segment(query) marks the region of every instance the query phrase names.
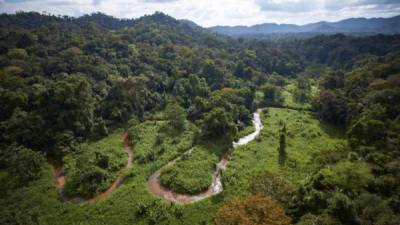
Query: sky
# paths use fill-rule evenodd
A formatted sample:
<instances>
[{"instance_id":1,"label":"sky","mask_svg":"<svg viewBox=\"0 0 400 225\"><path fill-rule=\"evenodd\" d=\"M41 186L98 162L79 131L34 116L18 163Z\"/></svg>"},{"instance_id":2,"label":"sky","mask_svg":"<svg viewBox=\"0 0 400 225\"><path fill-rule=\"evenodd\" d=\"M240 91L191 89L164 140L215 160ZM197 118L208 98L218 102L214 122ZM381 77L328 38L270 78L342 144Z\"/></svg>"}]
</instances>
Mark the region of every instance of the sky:
<instances>
[{"instance_id":1,"label":"sky","mask_svg":"<svg viewBox=\"0 0 400 225\"><path fill-rule=\"evenodd\" d=\"M388 17L400 15L400 0L0 0L0 13L13 13L19 11L31 11L44 12L56 15L80 16L94 12L101 12L119 18L137 18L141 16L151 14L158 10L178 19L188 19L204 27L219 25L251 25L263 23L279 23L302 24L321 21L337 21L352 17Z\"/></svg>"}]
</instances>

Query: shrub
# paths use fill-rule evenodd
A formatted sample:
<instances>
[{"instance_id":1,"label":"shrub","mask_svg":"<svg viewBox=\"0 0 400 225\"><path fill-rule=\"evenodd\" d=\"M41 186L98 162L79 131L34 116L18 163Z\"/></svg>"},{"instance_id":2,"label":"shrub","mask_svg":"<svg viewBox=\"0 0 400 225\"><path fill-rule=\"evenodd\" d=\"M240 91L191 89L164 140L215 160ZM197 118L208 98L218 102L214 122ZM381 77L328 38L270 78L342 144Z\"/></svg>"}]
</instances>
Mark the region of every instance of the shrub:
<instances>
[{"instance_id":1,"label":"shrub","mask_svg":"<svg viewBox=\"0 0 400 225\"><path fill-rule=\"evenodd\" d=\"M242 199L234 199L226 203L223 207L219 209L216 216L215 221L217 225L230 225L234 224L243 225L286 225L290 224L291 219L286 215L284 210L282 206L277 202L268 197L256 196L252 196Z\"/></svg>"},{"instance_id":2,"label":"shrub","mask_svg":"<svg viewBox=\"0 0 400 225\"><path fill-rule=\"evenodd\" d=\"M6 164L10 173L19 185L25 185L31 181L38 179L41 175L42 167L45 161L43 154L34 151L25 147L12 145L8 148L7 153L9 156L4 158L0 161L5 160L7 161Z\"/></svg>"},{"instance_id":3,"label":"shrub","mask_svg":"<svg viewBox=\"0 0 400 225\"><path fill-rule=\"evenodd\" d=\"M169 121L168 125L173 128L179 131L183 130L184 129L186 116L185 111L176 101L169 101L167 105L165 111L166 116Z\"/></svg>"},{"instance_id":4,"label":"shrub","mask_svg":"<svg viewBox=\"0 0 400 225\"><path fill-rule=\"evenodd\" d=\"M329 215L325 213L324 214L318 215L308 214L304 215L298 223L295 224L297 225L342 225L337 219L333 218Z\"/></svg>"},{"instance_id":5,"label":"shrub","mask_svg":"<svg viewBox=\"0 0 400 225\"><path fill-rule=\"evenodd\" d=\"M342 222L345 224L355 224L356 222L356 215L353 203L347 196L341 193L334 193L332 197L328 200L328 210L331 215L335 218L337 218Z\"/></svg>"},{"instance_id":6,"label":"shrub","mask_svg":"<svg viewBox=\"0 0 400 225\"><path fill-rule=\"evenodd\" d=\"M250 189L253 194L258 195L268 196L273 198L277 200L286 205L289 201L292 193L294 189L288 182L280 177L275 175L268 172L263 172L253 177L250 185Z\"/></svg>"},{"instance_id":7,"label":"shrub","mask_svg":"<svg viewBox=\"0 0 400 225\"><path fill-rule=\"evenodd\" d=\"M80 175L74 175L72 180L66 184L66 194L71 196L78 195L86 198L93 196L98 193L106 189L104 182L107 177L106 171L98 167L94 166L88 166L80 170L76 173Z\"/></svg>"},{"instance_id":8,"label":"shrub","mask_svg":"<svg viewBox=\"0 0 400 225\"><path fill-rule=\"evenodd\" d=\"M324 178L323 179L322 183L325 187L341 189L347 193L352 194L359 193L364 189L371 183L373 179L373 175L372 175L369 167L365 163L344 161L345 162L340 162L334 167L329 167L321 170L320 172Z\"/></svg>"},{"instance_id":9,"label":"shrub","mask_svg":"<svg viewBox=\"0 0 400 225\"><path fill-rule=\"evenodd\" d=\"M206 114L205 113L202 129L203 136L205 139L216 138L225 138L228 142L232 142L233 138L237 135L237 128L232 119L231 115L226 112L227 111L222 108L214 108L213 110Z\"/></svg>"},{"instance_id":10,"label":"shrub","mask_svg":"<svg viewBox=\"0 0 400 225\"><path fill-rule=\"evenodd\" d=\"M372 194L364 193L357 198L354 203L358 218L361 224L370 225L393 225L398 224L398 221L400 221L400 216L394 214L392 210L385 201L382 200L379 196Z\"/></svg>"},{"instance_id":11,"label":"shrub","mask_svg":"<svg viewBox=\"0 0 400 225\"><path fill-rule=\"evenodd\" d=\"M212 179L212 175L215 168L215 164L217 160L216 155L211 154L204 149L198 148L194 149L192 153L184 156L174 164L164 169L161 174L160 179L162 185L165 186L178 193L185 193L192 194L199 193L206 190L211 185Z\"/></svg>"}]
</instances>

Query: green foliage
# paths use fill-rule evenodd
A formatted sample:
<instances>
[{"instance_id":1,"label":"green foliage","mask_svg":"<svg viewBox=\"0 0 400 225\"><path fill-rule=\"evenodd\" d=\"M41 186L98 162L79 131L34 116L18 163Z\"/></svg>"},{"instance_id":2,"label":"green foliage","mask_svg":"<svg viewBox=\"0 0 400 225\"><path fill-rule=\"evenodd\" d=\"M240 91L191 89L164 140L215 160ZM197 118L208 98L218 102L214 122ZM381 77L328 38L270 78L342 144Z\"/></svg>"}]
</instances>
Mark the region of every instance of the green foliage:
<instances>
[{"instance_id":1,"label":"green foliage","mask_svg":"<svg viewBox=\"0 0 400 225\"><path fill-rule=\"evenodd\" d=\"M266 40L236 40L214 35L187 21L181 21L160 13L133 20L127 19L121 20L98 13L77 18L43 15L33 13L0 14L0 144L1 148L0 181L0 224L98 224L185 224L212 224L215 214L225 201L233 197L249 195L254 175L265 170L291 183L298 189L287 207L298 224L330 224L393 225L399 222L399 192L400 74L398 35L383 36L353 37L338 34L293 41L273 42ZM271 108L263 118L264 129L255 141L235 149L231 156L229 165L222 175L224 188L223 194L183 207L155 200L146 189L146 180L150 174L192 147L200 133L194 124L199 125L202 131L201 152L177 163L170 169L176 176L168 180L192 190L200 190L211 182L209 176L217 159L240 130L241 135L250 132L251 114L255 107L264 105L289 107L300 111ZM72 195L90 196L108 187L126 163L126 157L119 134L114 134L113 127L128 127L135 154L133 169L123 169L124 174L130 174L118 190L104 202L83 206L61 202L54 185L54 178L40 151L57 158L64 158L68 192ZM281 126L278 121L285 121L287 129L285 139L287 157L284 167L277 162ZM179 127L184 123L183 129L173 131L164 129L168 124L161 110L169 107L166 102L172 95L182 107L166 110L173 125ZM260 178L263 194L278 194L277 187L285 188L280 179L271 178L271 184ZM308 99L315 97L312 108L323 121L319 122L311 113L302 110L312 109ZM221 147L213 148L203 145L213 139L219 139ZM332 127L325 122L343 125L346 131ZM349 148L344 142L343 133L348 134Z\"/></svg>"},{"instance_id":2,"label":"green foliage","mask_svg":"<svg viewBox=\"0 0 400 225\"><path fill-rule=\"evenodd\" d=\"M325 75L326 76L321 77L320 84L320 86L324 89L333 89L340 88L344 87L345 78L345 74L341 71L335 71L337 72L332 72Z\"/></svg>"},{"instance_id":3,"label":"green foliage","mask_svg":"<svg viewBox=\"0 0 400 225\"><path fill-rule=\"evenodd\" d=\"M365 163L360 162L341 161L334 166L329 166L321 170L310 178L311 179L296 192L290 203L290 210L292 215L303 215L307 213L320 214L327 213L335 219L339 220L345 224L354 224L356 220L353 198L362 193L365 193L373 180L373 176L369 167Z\"/></svg>"},{"instance_id":4,"label":"green foliage","mask_svg":"<svg viewBox=\"0 0 400 225\"><path fill-rule=\"evenodd\" d=\"M319 116L324 120L335 124L344 124L346 120L347 114L347 109L346 100L342 93L329 90L325 90L321 91L320 96L316 99L314 103L314 107L318 112Z\"/></svg>"},{"instance_id":5,"label":"green foliage","mask_svg":"<svg viewBox=\"0 0 400 225\"><path fill-rule=\"evenodd\" d=\"M358 218L361 224L369 225L376 224L386 224L393 225L399 222L400 217L397 215L395 215L389 205L378 196L373 194L368 194L366 193L361 195L356 199L354 203L356 212L357 212Z\"/></svg>"},{"instance_id":6,"label":"green foliage","mask_svg":"<svg viewBox=\"0 0 400 225\"><path fill-rule=\"evenodd\" d=\"M286 215L284 209L275 201L271 199L266 197L256 196L250 196L244 199L234 199L225 204L217 213L215 221L217 225L243 224L256 225L286 225L290 224L291 219Z\"/></svg>"},{"instance_id":7,"label":"green foliage","mask_svg":"<svg viewBox=\"0 0 400 225\"><path fill-rule=\"evenodd\" d=\"M294 97L297 102L304 103L309 102L311 97L311 88L310 79L306 77L299 77L296 81L296 88L294 92Z\"/></svg>"},{"instance_id":8,"label":"green foliage","mask_svg":"<svg viewBox=\"0 0 400 225\"><path fill-rule=\"evenodd\" d=\"M13 112L10 118L6 121L0 122L0 131L1 129L0 140L4 143L11 143L16 142L33 148L37 148L45 144L49 138L50 133L47 129L46 123L40 115L23 111L18 108L16 108Z\"/></svg>"},{"instance_id":9,"label":"green foliage","mask_svg":"<svg viewBox=\"0 0 400 225\"><path fill-rule=\"evenodd\" d=\"M213 110L205 114L203 122L202 130L203 138L208 139L221 139L226 140L226 142L230 143L236 135L238 131L230 115L222 108L214 108Z\"/></svg>"},{"instance_id":10,"label":"green foliage","mask_svg":"<svg viewBox=\"0 0 400 225\"><path fill-rule=\"evenodd\" d=\"M263 172L253 177L250 186L251 192L256 195L261 195L274 198L286 206L289 202L291 195L294 190L291 184L287 182L284 178L280 177L269 172Z\"/></svg>"},{"instance_id":11,"label":"green foliage","mask_svg":"<svg viewBox=\"0 0 400 225\"><path fill-rule=\"evenodd\" d=\"M130 139L134 148L135 155L134 160L140 164L144 164L156 161L160 158L168 157L171 160L177 156L178 154L188 150L194 143L198 129L192 124L188 123L185 127L187 129L180 131L176 131L164 128L168 124L164 121L146 121L128 129Z\"/></svg>"},{"instance_id":12,"label":"green foliage","mask_svg":"<svg viewBox=\"0 0 400 225\"><path fill-rule=\"evenodd\" d=\"M166 116L169 121L169 126L170 126L179 131L184 129L186 117L185 115L185 111L182 107L181 108L177 102L169 102L166 107L165 112Z\"/></svg>"},{"instance_id":13,"label":"green foliage","mask_svg":"<svg viewBox=\"0 0 400 225\"><path fill-rule=\"evenodd\" d=\"M297 225L313 225L317 224L324 225L341 225L340 221L339 221L326 213L319 215L308 214L304 215L298 223L295 224Z\"/></svg>"},{"instance_id":14,"label":"green foliage","mask_svg":"<svg viewBox=\"0 0 400 225\"><path fill-rule=\"evenodd\" d=\"M14 49L9 49L8 53L7 54L8 57L12 59L17 59L24 60L28 58L28 54L25 49L16 48Z\"/></svg>"},{"instance_id":15,"label":"green foliage","mask_svg":"<svg viewBox=\"0 0 400 225\"><path fill-rule=\"evenodd\" d=\"M312 78L318 78L324 75L331 70L330 69L330 68L323 64L312 64L314 65L307 66L302 73L303 76L306 76Z\"/></svg>"},{"instance_id":16,"label":"green foliage","mask_svg":"<svg viewBox=\"0 0 400 225\"><path fill-rule=\"evenodd\" d=\"M182 103L187 107L193 105L194 105L196 98L204 98L208 96L210 92L209 88L205 79L196 75L191 74L188 78L181 78L177 80L173 88L173 92L174 94L179 100Z\"/></svg>"},{"instance_id":17,"label":"green foliage","mask_svg":"<svg viewBox=\"0 0 400 225\"><path fill-rule=\"evenodd\" d=\"M339 71L332 72L322 77L320 84L322 89L316 107L320 116L325 120L336 123L346 124L350 149L336 153L331 152L321 160L327 160L331 166L325 168L314 178L314 188L328 192L326 189L340 189L346 196L341 196L341 204L346 206L343 211L350 212L356 211L358 217L346 222L344 217L349 218L355 216L331 214L345 224L353 224L356 219L358 224L393 224L398 217L392 213L393 208L388 207L383 199L387 201L393 201L394 190L398 190L400 184L395 181L398 177L397 173L389 172L388 167L392 171L398 171L397 166L399 159L397 143L400 139L393 133L398 133L398 124L399 106L397 100L399 96L398 75L400 70L398 56L394 54L383 57L371 57L360 60L354 68L346 73ZM374 202L374 206L370 205L369 201ZM324 202L327 197L325 193Z\"/></svg>"},{"instance_id":18,"label":"green foliage","mask_svg":"<svg viewBox=\"0 0 400 225\"><path fill-rule=\"evenodd\" d=\"M289 80L282 90L282 97L283 99L282 106L294 109L311 110L313 101L315 97L319 94L319 89L316 84L316 81L309 77L304 79L302 74L299 74L297 79ZM306 80L307 85L305 89L299 89L299 84L298 80ZM304 101L299 101L299 96L301 95Z\"/></svg>"},{"instance_id":19,"label":"green foliage","mask_svg":"<svg viewBox=\"0 0 400 225\"><path fill-rule=\"evenodd\" d=\"M261 86L261 90L263 93L264 99L263 99L265 104L274 106L279 105L283 102L283 99L281 94L281 90L279 87L269 84L263 84L265 85Z\"/></svg>"},{"instance_id":20,"label":"green foliage","mask_svg":"<svg viewBox=\"0 0 400 225\"><path fill-rule=\"evenodd\" d=\"M209 60L208 60L204 62L204 66L202 72L202 74L205 78L207 82L208 83L209 83L214 90L217 89L218 89L224 86L224 80L225 77L223 69L215 64L213 61Z\"/></svg>"},{"instance_id":21,"label":"green foliage","mask_svg":"<svg viewBox=\"0 0 400 225\"><path fill-rule=\"evenodd\" d=\"M81 145L79 147L77 152L72 153L65 158L65 174L66 178L65 194L69 196L78 196L86 198L91 197L107 189L118 175L126 163L127 158L125 149L124 149L122 141L122 135L120 131L117 131L106 138L99 141Z\"/></svg>"},{"instance_id":22,"label":"green foliage","mask_svg":"<svg viewBox=\"0 0 400 225\"><path fill-rule=\"evenodd\" d=\"M212 93L209 100L206 108L208 112L217 108L222 108L231 116L233 121L239 121L239 124L249 125L251 121L251 114L250 110L252 109L253 105L252 106L254 96L253 95L253 91L249 88L223 88Z\"/></svg>"},{"instance_id":23,"label":"green foliage","mask_svg":"<svg viewBox=\"0 0 400 225\"><path fill-rule=\"evenodd\" d=\"M10 179L12 184L13 182L15 186L25 186L30 182L36 180L40 178L45 160L44 156L40 152L36 152L24 147L15 145L12 145L5 148L2 148L0 154L1 169L5 169L9 176L5 176L2 180L6 181L5 178Z\"/></svg>"},{"instance_id":24,"label":"green foliage","mask_svg":"<svg viewBox=\"0 0 400 225\"><path fill-rule=\"evenodd\" d=\"M77 167L76 170L79 171L78 174L73 174L70 179L70 181L66 187L65 194L69 196L76 196L78 195L87 198L91 197L102 191L106 190L107 186L103 184L107 178L107 172L101 168L97 166L82 166L81 168ZM83 163L81 159L81 163Z\"/></svg>"},{"instance_id":25,"label":"green foliage","mask_svg":"<svg viewBox=\"0 0 400 225\"><path fill-rule=\"evenodd\" d=\"M285 77L281 75L276 73L277 72L273 72L268 78L267 82L274 85L281 87L285 86L286 85L288 81Z\"/></svg>"},{"instance_id":26,"label":"green foliage","mask_svg":"<svg viewBox=\"0 0 400 225\"><path fill-rule=\"evenodd\" d=\"M323 186L328 189L332 188L341 190L348 194L359 193L368 186L369 183L372 182L373 176L369 167L365 163L359 162L352 162L345 161L337 163L334 167L323 168L320 173L323 178L322 182L320 181Z\"/></svg>"},{"instance_id":27,"label":"green foliage","mask_svg":"<svg viewBox=\"0 0 400 225\"><path fill-rule=\"evenodd\" d=\"M294 188L298 188L311 173L315 170L321 168L318 162L313 161L313 155L319 155L320 151L329 148L336 149L337 144L344 145L346 143L343 137L343 130L320 122L309 112L277 108L270 108L262 113L261 119L264 127L260 134L259 139L251 142L244 146L238 147L231 155L228 167L223 173L224 195L232 195L234 196L247 194L253 177L261 172L266 171L285 180L293 185ZM279 155L279 134L282 127L281 121L285 121L286 127L286 144L287 158L285 166L280 166L278 161Z\"/></svg>"},{"instance_id":28,"label":"green foliage","mask_svg":"<svg viewBox=\"0 0 400 225\"><path fill-rule=\"evenodd\" d=\"M332 166L339 162L340 161L347 159L349 154L349 149L345 146L341 145L337 145L330 148L325 148L321 149L318 153L314 153L312 157L313 158L312 160L315 164L320 166L321 168L327 166Z\"/></svg>"},{"instance_id":29,"label":"green foliage","mask_svg":"<svg viewBox=\"0 0 400 225\"><path fill-rule=\"evenodd\" d=\"M353 203L345 194L340 193L336 193L329 199L328 200L328 208L329 214L341 221L344 224L355 224L356 222L356 213L354 208Z\"/></svg>"},{"instance_id":30,"label":"green foliage","mask_svg":"<svg viewBox=\"0 0 400 225\"><path fill-rule=\"evenodd\" d=\"M369 59L368 54L375 56L385 55L394 50L393 44L398 37L394 36L388 36L388 39L383 40L376 36L368 36L360 38L344 35L346 34L336 34L328 36L321 35L302 40L297 45L296 52L315 64L329 65L330 67L337 68L351 68L353 65L358 66L358 59ZM363 48L362 46L368 46L368 48Z\"/></svg>"},{"instance_id":31,"label":"green foliage","mask_svg":"<svg viewBox=\"0 0 400 225\"><path fill-rule=\"evenodd\" d=\"M174 164L164 169L161 174L160 179L162 185L178 193L194 194L199 193L206 190L210 186L212 181L212 177L218 158L212 153L213 149L208 149L204 146L198 146L193 149L191 154L184 156Z\"/></svg>"},{"instance_id":32,"label":"green foliage","mask_svg":"<svg viewBox=\"0 0 400 225\"><path fill-rule=\"evenodd\" d=\"M181 207L174 205L168 204L158 201L151 201L153 202L145 203L139 203L136 210L136 215L140 218L144 218L147 222L147 224L171 224L171 221L174 221L178 219L181 219L182 215L182 212Z\"/></svg>"}]
</instances>

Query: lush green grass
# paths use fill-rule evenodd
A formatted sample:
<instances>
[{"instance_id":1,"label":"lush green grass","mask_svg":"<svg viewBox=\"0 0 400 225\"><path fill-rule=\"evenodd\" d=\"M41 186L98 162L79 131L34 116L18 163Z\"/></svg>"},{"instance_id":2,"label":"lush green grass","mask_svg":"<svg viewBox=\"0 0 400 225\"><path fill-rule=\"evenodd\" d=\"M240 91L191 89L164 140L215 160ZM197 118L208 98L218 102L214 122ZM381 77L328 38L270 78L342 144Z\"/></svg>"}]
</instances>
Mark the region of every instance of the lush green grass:
<instances>
[{"instance_id":1,"label":"lush green grass","mask_svg":"<svg viewBox=\"0 0 400 225\"><path fill-rule=\"evenodd\" d=\"M197 224L203 220L206 224L212 224L214 212L221 205L217 204L211 204L214 198L205 200L198 204L183 206L172 205L168 202L160 200L151 195L147 190L147 179L154 171L181 154L175 146L186 145L183 143L189 143L188 139L184 138L176 144L161 143L166 146L166 151L154 160L146 163L141 163L135 162L132 168L126 171L129 176L125 179L124 184L117 189L111 196L104 201L96 203L82 205L61 201L56 191L54 179L52 175L50 166L46 165L43 175L41 179L33 183L28 187L14 192L5 199L0 199L2 205L9 205L9 209L3 212L8 214L3 217L3 220L11 219L15 221L21 221L21 224L36 224L32 221L39 221L40 224L68 225L75 224L89 225L114 224L186 224ZM134 154L137 150L144 152L156 142L157 132L152 132L159 130L163 125L159 123L145 122L137 132L141 134L142 138L135 143L134 150ZM191 147L191 143L186 146L186 150ZM14 212L21 212L15 216ZM125 158L122 162L126 162ZM206 212L201 214L198 212Z\"/></svg>"},{"instance_id":2,"label":"lush green grass","mask_svg":"<svg viewBox=\"0 0 400 225\"><path fill-rule=\"evenodd\" d=\"M107 189L115 179L122 168L126 165L127 159L127 154L122 141L123 130L116 130L115 132L105 138L95 142L82 144L77 152L74 152L64 157L64 167L66 178L66 192L68 195L75 196L89 197L94 195Z\"/></svg>"},{"instance_id":3,"label":"lush green grass","mask_svg":"<svg viewBox=\"0 0 400 225\"><path fill-rule=\"evenodd\" d=\"M191 153L192 154L185 155L173 165L169 166L162 171L160 178L162 185L168 187L175 192L180 193L185 193L192 194L199 193L206 190L211 184L212 179L212 175L215 169L215 165L219 158L214 154L210 153L204 146L196 146Z\"/></svg>"},{"instance_id":4,"label":"lush green grass","mask_svg":"<svg viewBox=\"0 0 400 225\"><path fill-rule=\"evenodd\" d=\"M299 184L309 176L315 165L313 164L312 155L326 149L334 148L337 144L345 144L343 137L343 130L322 124L308 112L287 109L269 108L262 116L264 127L259 137L254 141L245 146L238 147L233 153L228 167L223 176L226 189L226 195L243 195L248 193L248 187L252 177L263 171L267 171L280 176L286 179L295 186ZM280 121L286 122L287 131L287 135L286 139L287 145L286 149L288 157L284 166L280 166L278 162L279 128L281 128Z\"/></svg>"},{"instance_id":5,"label":"lush green grass","mask_svg":"<svg viewBox=\"0 0 400 225\"><path fill-rule=\"evenodd\" d=\"M126 225L135 224L214 224L213 219L217 210L227 200L233 197L250 194L249 187L250 182L258 172L267 171L285 178L295 186L308 177L309 173L314 166L311 155L325 149L330 148L343 141L340 136L341 130L330 127L320 123L309 113L292 110L271 108L268 113L264 113L262 117L264 125L260 138L236 149L232 154L227 170L223 173L224 190L221 194L196 203L181 206L160 200L150 194L147 189L147 179L155 171L190 148L194 134L194 128L189 126L186 130L173 135L163 131L164 121L148 121L131 130L141 137L134 141L134 157L145 154L163 145L165 150L152 160L140 163L136 160L132 168L126 171L129 175L121 186L106 200L98 203L82 205L67 203L60 201L55 189L54 179L51 173L51 168L47 165L41 179L33 183L28 187L14 192L5 199L1 200L1 205L7 205L7 215L3 215L3 219L12 218L16 221L23 221L19 224L36 224L31 221L37 221L41 224L73 225L106 224ZM285 121L287 125L287 150L289 159L286 166L280 167L278 163L278 129L280 120ZM214 157L219 156L224 148L215 148L205 147L203 151ZM122 148L121 136L116 135L115 140L117 148ZM119 151L124 154L120 161L123 165L126 161L124 150ZM166 136L161 140L157 140L160 134ZM217 153L212 154L213 148ZM22 213L12 214L17 211ZM108 137L105 140L114 138Z\"/></svg>"}]
</instances>

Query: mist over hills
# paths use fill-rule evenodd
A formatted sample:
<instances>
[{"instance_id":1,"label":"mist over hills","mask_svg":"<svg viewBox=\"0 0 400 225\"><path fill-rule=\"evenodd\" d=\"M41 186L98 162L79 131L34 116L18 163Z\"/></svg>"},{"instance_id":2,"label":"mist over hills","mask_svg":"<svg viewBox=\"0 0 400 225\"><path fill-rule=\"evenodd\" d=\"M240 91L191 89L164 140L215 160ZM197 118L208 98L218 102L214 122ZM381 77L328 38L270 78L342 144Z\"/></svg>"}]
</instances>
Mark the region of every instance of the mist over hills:
<instances>
[{"instance_id":1,"label":"mist over hills","mask_svg":"<svg viewBox=\"0 0 400 225\"><path fill-rule=\"evenodd\" d=\"M349 35L357 35L361 36L379 34L396 34L400 33L400 15L389 18L351 18L335 22L329 22L323 21L304 25L286 24L266 23L249 26L217 26L206 28L199 26L195 22L184 19L179 20L161 12L157 12L151 15L145 15L139 18L125 19L121 19L101 13L94 13L78 17L59 16L45 15L34 12L26 12L14 14L0 14L0 26L5 26L10 27L14 26L29 29L40 26L45 26L55 22L60 22L64 24L64 28L69 29L73 29L91 24L96 24L98 28L109 29L119 29L127 27L132 27L141 23L156 22L204 32L210 31L214 33L234 37L263 37L267 36L298 37L308 37L323 34L332 34L341 33Z\"/></svg>"},{"instance_id":2,"label":"mist over hills","mask_svg":"<svg viewBox=\"0 0 400 225\"><path fill-rule=\"evenodd\" d=\"M225 35L238 37L245 36L254 36L289 33L304 34L324 34L335 33L358 34L376 34L380 33L385 34L394 34L400 32L400 16L397 16L389 18L373 18L369 19L365 18L352 18L343 20L336 22L327 22L323 21L304 25L284 24L267 23L250 26L218 26L210 27L209 29L217 33Z\"/></svg>"}]
</instances>

